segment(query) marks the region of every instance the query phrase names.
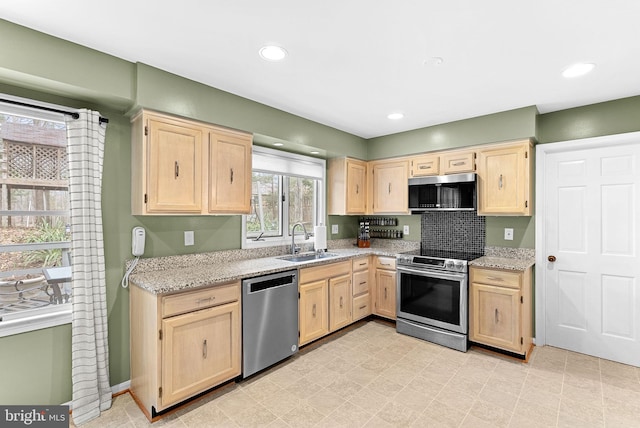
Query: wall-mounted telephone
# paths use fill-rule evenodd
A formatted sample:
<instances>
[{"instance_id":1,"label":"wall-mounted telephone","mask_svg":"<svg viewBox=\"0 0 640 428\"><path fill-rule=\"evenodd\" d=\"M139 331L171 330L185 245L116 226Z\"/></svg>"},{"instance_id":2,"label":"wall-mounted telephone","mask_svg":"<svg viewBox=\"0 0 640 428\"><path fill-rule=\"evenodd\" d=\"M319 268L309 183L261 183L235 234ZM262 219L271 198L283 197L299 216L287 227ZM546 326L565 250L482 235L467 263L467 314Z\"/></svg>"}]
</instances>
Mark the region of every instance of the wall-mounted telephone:
<instances>
[{"instance_id":1,"label":"wall-mounted telephone","mask_svg":"<svg viewBox=\"0 0 640 428\"><path fill-rule=\"evenodd\" d=\"M144 252L145 242L145 237L146 233L144 227L134 227L132 231L132 254L137 257L142 256Z\"/></svg>"},{"instance_id":2,"label":"wall-mounted telephone","mask_svg":"<svg viewBox=\"0 0 640 428\"><path fill-rule=\"evenodd\" d=\"M134 227L132 230L132 254L136 257L130 264L128 269L123 277L121 284L123 288L128 288L129 276L138 263L139 257L144 254L146 232L143 227Z\"/></svg>"}]
</instances>

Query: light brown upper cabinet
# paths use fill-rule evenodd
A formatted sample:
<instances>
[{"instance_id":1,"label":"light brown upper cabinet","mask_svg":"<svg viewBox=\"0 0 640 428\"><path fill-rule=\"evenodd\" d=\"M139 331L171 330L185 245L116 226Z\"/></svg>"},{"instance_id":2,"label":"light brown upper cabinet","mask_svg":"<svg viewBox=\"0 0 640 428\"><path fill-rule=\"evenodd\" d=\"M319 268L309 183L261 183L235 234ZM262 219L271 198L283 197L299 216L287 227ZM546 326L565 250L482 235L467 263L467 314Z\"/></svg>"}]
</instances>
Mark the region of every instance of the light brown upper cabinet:
<instances>
[{"instance_id":1,"label":"light brown upper cabinet","mask_svg":"<svg viewBox=\"0 0 640 428\"><path fill-rule=\"evenodd\" d=\"M440 156L436 154L426 154L428 155L423 155L411 157L410 161L410 177L416 177L427 176L440 174Z\"/></svg>"},{"instance_id":2,"label":"light brown upper cabinet","mask_svg":"<svg viewBox=\"0 0 640 428\"><path fill-rule=\"evenodd\" d=\"M252 165L252 140L250 135L229 130L220 129L209 131L209 213L250 213Z\"/></svg>"},{"instance_id":3,"label":"light brown upper cabinet","mask_svg":"<svg viewBox=\"0 0 640 428\"><path fill-rule=\"evenodd\" d=\"M443 152L440 156L441 170L441 174L451 174L471 172L475 172L475 167L476 153L473 151L451 151L449 152Z\"/></svg>"},{"instance_id":4,"label":"light brown upper cabinet","mask_svg":"<svg viewBox=\"0 0 640 428\"><path fill-rule=\"evenodd\" d=\"M196 214L202 211L202 153L204 129L197 124L168 117L142 114L133 120L132 134L132 215L173 213Z\"/></svg>"},{"instance_id":5,"label":"light brown upper cabinet","mask_svg":"<svg viewBox=\"0 0 640 428\"><path fill-rule=\"evenodd\" d=\"M479 147L477 160L479 215L521 215L528 216L533 214L531 197L533 158L532 150L533 146L531 140L521 140L516 142Z\"/></svg>"},{"instance_id":6,"label":"light brown upper cabinet","mask_svg":"<svg viewBox=\"0 0 640 428\"><path fill-rule=\"evenodd\" d=\"M350 158L334 158L328 160L328 215L366 214L367 192L367 162Z\"/></svg>"},{"instance_id":7,"label":"light brown upper cabinet","mask_svg":"<svg viewBox=\"0 0 640 428\"><path fill-rule=\"evenodd\" d=\"M148 111L142 111L132 118L132 215L213 214L248 213L250 209L251 187L251 153L252 135L217 127L207 124Z\"/></svg>"},{"instance_id":8,"label":"light brown upper cabinet","mask_svg":"<svg viewBox=\"0 0 640 428\"><path fill-rule=\"evenodd\" d=\"M371 213L376 214L389 213L408 214L408 166L409 160L394 160L374 161L369 163L371 174L371 186L372 202Z\"/></svg>"}]
</instances>

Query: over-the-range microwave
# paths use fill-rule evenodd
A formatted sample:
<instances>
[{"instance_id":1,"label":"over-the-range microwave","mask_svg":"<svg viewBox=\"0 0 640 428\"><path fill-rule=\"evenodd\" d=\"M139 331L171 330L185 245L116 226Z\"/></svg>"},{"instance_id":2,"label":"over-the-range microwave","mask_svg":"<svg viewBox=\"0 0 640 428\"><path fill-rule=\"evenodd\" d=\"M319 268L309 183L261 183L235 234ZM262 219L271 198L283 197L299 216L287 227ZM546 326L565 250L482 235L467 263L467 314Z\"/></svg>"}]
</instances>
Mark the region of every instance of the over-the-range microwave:
<instances>
[{"instance_id":1,"label":"over-the-range microwave","mask_svg":"<svg viewBox=\"0 0 640 428\"><path fill-rule=\"evenodd\" d=\"M464 173L439 176L432 176L413 178L409 178L409 210L414 213L429 211L437 211L448 210L453 211L472 210L476 210L476 173Z\"/></svg>"}]
</instances>

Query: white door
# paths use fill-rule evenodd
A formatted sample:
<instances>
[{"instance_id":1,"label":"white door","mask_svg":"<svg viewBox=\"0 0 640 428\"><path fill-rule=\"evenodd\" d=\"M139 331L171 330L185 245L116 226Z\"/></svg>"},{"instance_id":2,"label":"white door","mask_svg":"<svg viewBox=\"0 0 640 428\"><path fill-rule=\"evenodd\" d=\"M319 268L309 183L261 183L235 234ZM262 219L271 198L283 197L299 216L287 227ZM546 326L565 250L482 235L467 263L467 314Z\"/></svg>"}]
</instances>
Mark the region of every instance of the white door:
<instances>
[{"instance_id":1,"label":"white door","mask_svg":"<svg viewBox=\"0 0 640 428\"><path fill-rule=\"evenodd\" d=\"M543 215L538 220L538 240L538 275L542 274L542 303L544 314L537 310L537 317L544 315L543 340L546 344L640 367L640 132L592 139L571 143L559 144L557 150L550 147L544 150L538 185L543 184L542 194L536 203L543 206L536 215Z\"/></svg>"}]
</instances>

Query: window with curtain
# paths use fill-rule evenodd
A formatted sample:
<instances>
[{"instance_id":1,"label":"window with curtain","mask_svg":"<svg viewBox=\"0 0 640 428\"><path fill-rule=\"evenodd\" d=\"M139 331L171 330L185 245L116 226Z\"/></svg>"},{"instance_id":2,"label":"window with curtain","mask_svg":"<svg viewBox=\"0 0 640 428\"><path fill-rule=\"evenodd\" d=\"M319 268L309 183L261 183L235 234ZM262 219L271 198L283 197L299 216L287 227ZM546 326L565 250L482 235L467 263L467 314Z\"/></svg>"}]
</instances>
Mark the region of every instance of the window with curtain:
<instances>
[{"instance_id":1,"label":"window with curtain","mask_svg":"<svg viewBox=\"0 0 640 428\"><path fill-rule=\"evenodd\" d=\"M69 186L66 128L63 115L29 108L0 103L0 336L8 335L64 323L71 322L70 243Z\"/></svg>"},{"instance_id":2,"label":"window with curtain","mask_svg":"<svg viewBox=\"0 0 640 428\"><path fill-rule=\"evenodd\" d=\"M251 214L243 216L243 248L263 246L286 245L291 244L291 231L294 224L302 223L310 235L313 231L313 227L324 221L325 213L325 161L317 158L254 146L253 160ZM296 230L296 234L301 234L301 230Z\"/></svg>"}]
</instances>

